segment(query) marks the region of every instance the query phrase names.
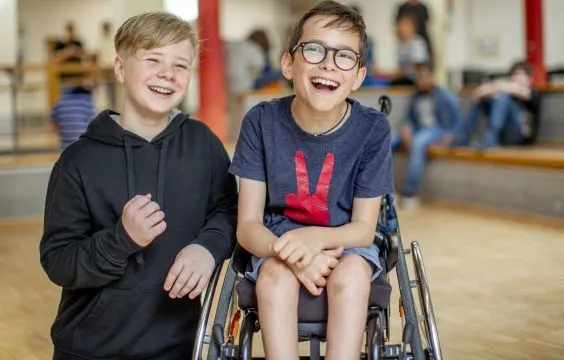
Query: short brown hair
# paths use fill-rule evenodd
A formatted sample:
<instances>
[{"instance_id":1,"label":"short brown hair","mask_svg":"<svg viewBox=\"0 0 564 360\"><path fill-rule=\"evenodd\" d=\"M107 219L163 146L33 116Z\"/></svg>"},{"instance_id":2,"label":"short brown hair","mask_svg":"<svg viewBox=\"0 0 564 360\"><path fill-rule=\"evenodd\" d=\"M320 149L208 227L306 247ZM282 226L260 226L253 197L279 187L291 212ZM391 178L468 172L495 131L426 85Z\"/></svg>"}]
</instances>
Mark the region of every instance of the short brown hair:
<instances>
[{"instance_id":1,"label":"short brown hair","mask_svg":"<svg viewBox=\"0 0 564 360\"><path fill-rule=\"evenodd\" d=\"M528 77L532 76L532 69L530 65L527 61L517 61L511 65L509 72L509 76L512 76L515 72L519 71L523 71Z\"/></svg>"},{"instance_id":2,"label":"short brown hair","mask_svg":"<svg viewBox=\"0 0 564 360\"><path fill-rule=\"evenodd\" d=\"M133 53L141 49L148 50L174 44L186 40L190 40L195 53L197 50L198 42L196 34L191 24L172 14L164 12L151 12L134 16L126 20L117 31L114 40L114 45L116 53L123 51Z\"/></svg>"},{"instance_id":3,"label":"short brown hair","mask_svg":"<svg viewBox=\"0 0 564 360\"><path fill-rule=\"evenodd\" d=\"M366 63L365 57L368 42L367 40L366 27L362 16L353 7L330 0L326 0L319 3L304 14L293 27L289 36L287 52L291 54L293 49L298 43L303 33L303 27L307 20L315 16L325 16L334 18L324 27L329 28L335 28L343 26L347 26L350 31L354 33L358 33L360 37L359 51L360 59L359 66L364 67Z\"/></svg>"}]
</instances>

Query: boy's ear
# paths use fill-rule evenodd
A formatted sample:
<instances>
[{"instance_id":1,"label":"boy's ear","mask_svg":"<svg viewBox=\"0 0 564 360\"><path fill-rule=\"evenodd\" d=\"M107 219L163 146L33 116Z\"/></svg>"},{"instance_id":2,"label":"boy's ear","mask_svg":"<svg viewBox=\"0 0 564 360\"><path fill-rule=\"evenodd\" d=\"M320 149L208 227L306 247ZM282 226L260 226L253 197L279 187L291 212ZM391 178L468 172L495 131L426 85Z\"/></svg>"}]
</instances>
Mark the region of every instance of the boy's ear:
<instances>
[{"instance_id":1,"label":"boy's ear","mask_svg":"<svg viewBox=\"0 0 564 360\"><path fill-rule=\"evenodd\" d=\"M114 62L114 73L118 82L123 85L125 76L124 71L124 62L125 62L124 58L119 55L115 57Z\"/></svg>"},{"instance_id":2,"label":"boy's ear","mask_svg":"<svg viewBox=\"0 0 564 360\"><path fill-rule=\"evenodd\" d=\"M281 69L284 76L287 80L292 80L292 66L293 60L291 55L287 52L285 52L282 57L281 60Z\"/></svg>"},{"instance_id":3,"label":"boy's ear","mask_svg":"<svg viewBox=\"0 0 564 360\"><path fill-rule=\"evenodd\" d=\"M352 88L352 91L356 91L362 84L366 76L367 70L364 66L360 68L359 69L356 76L355 81Z\"/></svg>"}]
</instances>

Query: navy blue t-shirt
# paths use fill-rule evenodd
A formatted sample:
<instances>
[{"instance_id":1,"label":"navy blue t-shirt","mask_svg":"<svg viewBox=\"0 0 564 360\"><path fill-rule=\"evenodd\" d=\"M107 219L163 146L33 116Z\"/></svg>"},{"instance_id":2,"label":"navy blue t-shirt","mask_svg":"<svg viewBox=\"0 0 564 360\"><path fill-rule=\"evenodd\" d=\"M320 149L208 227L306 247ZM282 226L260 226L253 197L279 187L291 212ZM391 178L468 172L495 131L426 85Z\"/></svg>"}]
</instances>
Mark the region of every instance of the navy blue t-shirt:
<instances>
[{"instance_id":1,"label":"navy blue t-shirt","mask_svg":"<svg viewBox=\"0 0 564 360\"><path fill-rule=\"evenodd\" d=\"M267 198L263 224L277 236L301 226L341 226L351 221L353 198L372 198L394 192L390 125L385 115L377 110L361 105L358 101L348 99L352 106L351 114L343 126L333 133L323 136L314 136L302 130L295 122L291 114L293 95L258 104L247 113L243 121L230 172L240 177L265 182L267 186Z\"/></svg>"}]
</instances>

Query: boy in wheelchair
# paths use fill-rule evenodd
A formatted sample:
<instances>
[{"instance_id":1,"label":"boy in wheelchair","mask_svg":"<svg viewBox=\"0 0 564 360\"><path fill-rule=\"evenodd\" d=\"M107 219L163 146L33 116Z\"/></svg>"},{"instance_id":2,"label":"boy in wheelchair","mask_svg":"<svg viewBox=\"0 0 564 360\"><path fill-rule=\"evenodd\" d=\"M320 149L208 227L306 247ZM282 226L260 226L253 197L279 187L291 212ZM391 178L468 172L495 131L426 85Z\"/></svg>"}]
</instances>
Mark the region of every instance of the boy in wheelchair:
<instances>
[{"instance_id":1,"label":"boy in wheelchair","mask_svg":"<svg viewBox=\"0 0 564 360\"><path fill-rule=\"evenodd\" d=\"M350 7L333 1L323 1L303 15L290 34L288 47L280 62L284 76L294 84L295 95L260 103L248 112L244 118L230 171L240 177L239 212L237 236L240 245L252 254L251 266L245 276L256 283L256 296L265 352L268 359L298 359L298 303L302 297L327 296L327 359L359 359L366 322L371 284L382 272L378 247L373 243L381 196L393 192L391 137L390 127L385 115L350 98L351 92L359 88L365 77L366 28L362 17Z\"/></svg>"}]
</instances>

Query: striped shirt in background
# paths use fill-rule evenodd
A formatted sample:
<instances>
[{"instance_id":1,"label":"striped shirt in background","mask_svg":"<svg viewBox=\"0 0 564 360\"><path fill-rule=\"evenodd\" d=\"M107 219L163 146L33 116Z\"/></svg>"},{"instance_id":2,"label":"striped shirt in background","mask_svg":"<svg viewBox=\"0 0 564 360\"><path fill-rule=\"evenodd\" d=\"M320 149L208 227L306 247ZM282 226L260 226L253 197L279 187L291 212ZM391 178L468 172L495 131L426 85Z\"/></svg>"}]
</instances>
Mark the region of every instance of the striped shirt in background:
<instances>
[{"instance_id":1,"label":"striped shirt in background","mask_svg":"<svg viewBox=\"0 0 564 360\"><path fill-rule=\"evenodd\" d=\"M60 138L61 150L63 150L75 141L85 132L90 121L96 114L96 112L92 97L92 93L88 89L82 88L74 88L61 96L54 106L51 113L51 118L53 122L57 127Z\"/></svg>"}]
</instances>

